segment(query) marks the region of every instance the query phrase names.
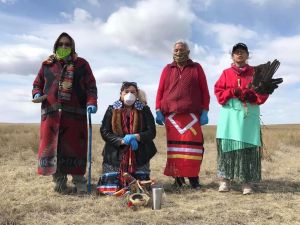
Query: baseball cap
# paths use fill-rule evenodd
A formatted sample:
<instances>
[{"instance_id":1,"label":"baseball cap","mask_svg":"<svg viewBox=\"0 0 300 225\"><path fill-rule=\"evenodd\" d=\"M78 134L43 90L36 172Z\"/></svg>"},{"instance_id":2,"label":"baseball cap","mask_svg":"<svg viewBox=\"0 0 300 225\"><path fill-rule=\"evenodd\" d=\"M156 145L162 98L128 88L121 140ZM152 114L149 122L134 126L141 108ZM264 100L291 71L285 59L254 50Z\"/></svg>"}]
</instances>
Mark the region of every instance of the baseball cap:
<instances>
[{"instance_id":1,"label":"baseball cap","mask_svg":"<svg viewBox=\"0 0 300 225\"><path fill-rule=\"evenodd\" d=\"M248 48L246 44L242 43L238 43L234 45L232 49L232 53L238 49L242 49L246 51L248 53L249 53L248 50Z\"/></svg>"}]
</instances>

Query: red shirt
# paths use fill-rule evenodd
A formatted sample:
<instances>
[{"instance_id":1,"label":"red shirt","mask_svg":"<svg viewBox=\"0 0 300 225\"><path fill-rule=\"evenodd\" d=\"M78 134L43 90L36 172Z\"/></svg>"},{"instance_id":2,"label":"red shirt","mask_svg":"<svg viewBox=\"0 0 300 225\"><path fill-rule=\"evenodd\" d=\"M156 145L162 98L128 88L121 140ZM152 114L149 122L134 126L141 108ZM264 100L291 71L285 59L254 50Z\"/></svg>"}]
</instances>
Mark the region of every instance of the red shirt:
<instances>
[{"instance_id":1,"label":"red shirt","mask_svg":"<svg viewBox=\"0 0 300 225\"><path fill-rule=\"evenodd\" d=\"M233 65L229 68L224 70L220 77L215 84L214 88L215 94L219 103L223 105L231 98L236 98L234 95L234 89L238 87L240 87L242 90L248 88L249 83L252 82L254 73L254 68L248 65L241 69ZM265 95L257 94L256 92L257 99L255 103L253 104L257 104L259 105L264 103L267 99L269 95Z\"/></svg>"},{"instance_id":2,"label":"red shirt","mask_svg":"<svg viewBox=\"0 0 300 225\"><path fill-rule=\"evenodd\" d=\"M192 61L193 60L188 60L188 63L181 69L177 66L176 62L167 65L163 70L161 75L158 89L156 99L156 109L160 109L164 113L169 113L173 112L180 113L201 113L203 109L209 110L210 95L209 94L206 78L203 70L200 64Z\"/></svg>"}]
</instances>

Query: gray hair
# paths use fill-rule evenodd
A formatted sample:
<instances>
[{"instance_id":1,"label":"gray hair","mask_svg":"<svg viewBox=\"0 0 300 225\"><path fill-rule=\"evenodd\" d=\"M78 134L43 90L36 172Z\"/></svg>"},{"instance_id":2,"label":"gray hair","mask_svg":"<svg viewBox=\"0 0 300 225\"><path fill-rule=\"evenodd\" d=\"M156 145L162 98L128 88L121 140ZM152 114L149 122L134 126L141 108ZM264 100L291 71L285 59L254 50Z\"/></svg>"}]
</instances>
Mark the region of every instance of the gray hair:
<instances>
[{"instance_id":1,"label":"gray hair","mask_svg":"<svg viewBox=\"0 0 300 225\"><path fill-rule=\"evenodd\" d=\"M186 42L182 40L177 40L179 41L176 41L173 47L174 49L177 44L181 44L185 46L186 50L189 51L190 50L187 42Z\"/></svg>"},{"instance_id":2,"label":"gray hair","mask_svg":"<svg viewBox=\"0 0 300 225\"><path fill-rule=\"evenodd\" d=\"M147 97L145 91L139 88L138 91L138 96L137 96L140 101L145 105L147 105Z\"/></svg>"}]
</instances>

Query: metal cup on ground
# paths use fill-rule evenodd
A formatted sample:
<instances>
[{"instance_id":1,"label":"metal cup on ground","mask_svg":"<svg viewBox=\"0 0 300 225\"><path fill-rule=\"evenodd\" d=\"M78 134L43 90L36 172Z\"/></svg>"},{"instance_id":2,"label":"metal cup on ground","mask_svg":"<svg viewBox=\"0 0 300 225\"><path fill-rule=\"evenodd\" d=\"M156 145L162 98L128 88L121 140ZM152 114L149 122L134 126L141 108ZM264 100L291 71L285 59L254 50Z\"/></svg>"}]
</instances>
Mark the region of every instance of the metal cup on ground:
<instances>
[{"instance_id":1,"label":"metal cup on ground","mask_svg":"<svg viewBox=\"0 0 300 225\"><path fill-rule=\"evenodd\" d=\"M159 210L161 209L162 199L163 193L164 191L162 186L153 186L152 189L152 209L155 210Z\"/></svg>"}]
</instances>

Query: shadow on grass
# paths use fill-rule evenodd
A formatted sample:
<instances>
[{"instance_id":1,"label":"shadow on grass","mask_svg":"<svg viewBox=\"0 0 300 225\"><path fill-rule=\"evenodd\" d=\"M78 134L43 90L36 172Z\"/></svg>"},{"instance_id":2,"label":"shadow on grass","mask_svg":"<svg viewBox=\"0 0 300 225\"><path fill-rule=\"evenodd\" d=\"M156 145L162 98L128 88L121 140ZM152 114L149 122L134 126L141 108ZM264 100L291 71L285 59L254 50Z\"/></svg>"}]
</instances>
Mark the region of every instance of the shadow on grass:
<instances>
[{"instance_id":1,"label":"shadow on grass","mask_svg":"<svg viewBox=\"0 0 300 225\"><path fill-rule=\"evenodd\" d=\"M265 193L291 193L300 192L300 182L295 181L279 180L263 180L262 182L256 185L258 192Z\"/></svg>"},{"instance_id":2,"label":"shadow on grass","mask_svg":"<svg viewBox=\"0 0 300 225\"><path fill-rule=\"evenodd\" d=\"M63 195L70 196L86 197L91 196L99 196L100 194L98 190L97 189L97 184L95 183L96 184L91 184L91 193L77 193L77 191L75 187L73 186L68 186L66 191L64 191L57 194Z\"/></svg>"},{"instance_id":3,"label":"shadow on grass","mask_svg":"<svg viewBox=\"0 0 300 225\"><path fill-rule=\"evenodd\" d=\"M188 181L185 182L187 183L179 187L174 184L170 183L165 183L163 184L164 190L166 193L175 194L179 194L191 191L192 192L204 192L208 189L212 189L217 190L218 188L218 183L216 182L212 182L208 184L202 184L200 181L201 188L197 190L198 189L194 189L190 186Z\"/></svg>"},{"instance_id":4,"label":"shadow on grass","mask_svg":"<svg viewBox=\"0 0 300 225\"><path fill-rule=\"evenodd\" d=\"M264 180L259 183L254 184L253 187L256 193L300 193L300 182L295 181L279 180ZM183 185L182 187L178 187L173 184L169 183L165 183L167 184L163 184L164 189L166 193L175 194L179 194L184 193L188 191L196 191L198 190L191 189L191 187L187 184ZM217 191L219 186L218 182L213 182L203 185L201 183L201 188L199 191L205 192L208 189ZM231 184L231 190L239 192L241 191L241 184L233 181Z\"/></svg>"},{"instance_id":5,"label":"shadow on grass","mask_svg":"<svg viewBox=\"0 0 300 225\"><path fill-rule=\"evenodd\" d=\"M300 182L283 180L264 180L259 183L254 184L253 187L256 193L296 193L300 192ZM232 182L231 185L231 189L235 191L240 191L241 189L241 185L240 183Z\"/></svg>"}]
</instances>

